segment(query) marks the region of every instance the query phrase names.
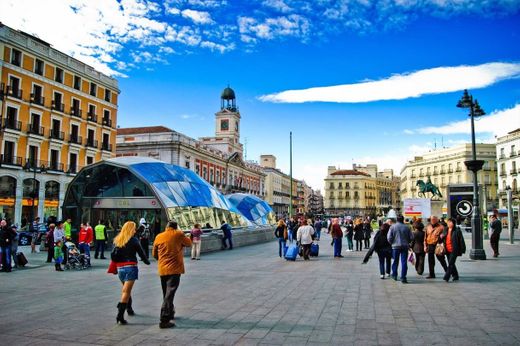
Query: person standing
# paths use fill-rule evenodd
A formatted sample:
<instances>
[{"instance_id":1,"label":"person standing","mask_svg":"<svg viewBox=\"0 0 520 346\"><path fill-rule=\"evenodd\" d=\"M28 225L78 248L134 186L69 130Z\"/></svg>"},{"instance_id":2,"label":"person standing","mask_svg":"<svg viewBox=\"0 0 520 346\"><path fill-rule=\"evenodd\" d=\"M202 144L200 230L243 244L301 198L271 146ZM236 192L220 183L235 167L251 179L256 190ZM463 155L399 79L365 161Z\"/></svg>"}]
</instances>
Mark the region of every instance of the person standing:
<instances>
[{"instance_id":1,"label":"person standing","mask_svg":"<svg viewBox=\"0 0 520 346\"><path fill-rule=\"evenodd\" d=\"M72 241L72 230L71 219L69 218L67 218L65 222L63 224L63 229L65 237L64 242L69 240Z\"/></svg>"},{"instance_id":2,"label":"person standing","mask_svg":"<svg viewBox=\"0 0 520 346\"><path fill-rule=\"evenodd\" d=\"M303 254L304 260L308 260L310 259L309 254L310 256L310 249L313 239L312 241L312 237L314 234L314 230L312 226L308 225L307 219L303 219L302 222L302 226L299 227L297 231L296 237L297 241L303 248Z\"/></svg>"},{"instance_id":3,"label":"person standing","mask_svg":"<svg viewBox=\"0 0 520 346\"><path fill-rule=\"evenodd\" d=\"M424 271L425 256L424 245L424 240L425 236L424 229L424 225L421 218L419 218L414 221L412 225L414 238L412 242L411 247L415 255L416 260L415 264L415 268L418 275L422 275Z\"/></svg>"},{"instance_id":4,"label":"person standing","mask_svg":"<svg viewBox=\"0 0 520 346\"><path fill-rule=\"evenodd\" d=\"M96 225L94 229L95 235L95 256L96 260L100 254L100 259L107 259L104 255L105 246L107 238L107 234L106 227L103 222L103 220L99 220L98 225Z\"/></svg>"},{"instance_id":5,"label":"person standing","mask_svg":"<svg viewBox=\"0 0 520 346\"><path fill-rule=\"evenodd\" d=\"M316 236L316 238L315 238L318 242L320 239L322 225L322 223L318 217L314 223L314 227Z\"/></svg>"},{"instance_id":6,"label":"person standing","mask_svg":"<svg viewBox=\"0 0 520 346\"><path fill-rule=\"evenodd\" d=\"M14 235L11 246L11 254L15 269L19 267L19 264L17 255L17 251L19 243L19 238L18 227L14 224L10 227L13 231L13 235Z\"/></svg>"},{"instance_id":7,"label":"person standing","mask_svg":"<svg viewBox=\"0 0 520 346\"><path fill-rule=\"evenodd\" d=\"M331 230L330 232L333 239L334 251L334 258L342 258L343 256L341 255L342 245L343 232L340 225L339 226L339 222L338 218L334 218L331 226Z\"/></svg>"},{"instance_id":8,"label":"person standing","mask_svg":"<svg viewBox=\"0 0 520 346\"><path fill-rule=\"evenodd\" d=\"M283 252L285 252L283 250L286 245L287 238L288 236L288 232L287 227L284 222L283 219L280 219L276 228L274 232L275 237L278 239L279 249L279 257L282 258L284 254Z\"/></svg>"},{"instance_id":9,"label":"person standing","mask_svg":"<svg viewBox=\"0 0 520 346\"><path fill-rule=\"evenodd\" d=\"M116 323L121 324L128 324L124 317L124 313L128 310L128 315L133 315L131 292L135 282L138 278L138 268L137 253L145 264L149 265L150 263L140 244L139 240L135 237L136 231L136 225L133 221L128 221L122 226L120 233L113 239L114 249L111 255L111 260L116 264L118 276L122 284L121 299L117 306L118 312L116 319Z\"/></svg>"},{"instance_id":10,"label":"person standing","mask_svg":"<svg viewBox=\"0 0 520 346\"><path fill-rule=\"evenodd\" d=\"M452 276L453 281L459 280L459 274L455 264L457 257L462 255L466 250L464 239L462 233L460 229L456 224L456 220L453 218L449 218L447 224L447 230L441 235L445 240L447 254L448 260L448 269L445 274L443 278L447 283Z\"/></svg>"},{"instance_id":11,"label":"person standing","mask_svg":"<svg viewBox=\"0 0 520 346\"><path fill-rule=\"evenodd\" d=\"M228 248L228 246L226 243L226 239L229 243L229 250L233 250L232 237L232 228L229 224L222 220L220 229L221 229L223 233L222 242L222 248L220 249L224 250Z\"/></svg>"},{"instance_id":12,"label":"person standing","mask_svg":"<svg viewBox=\"0 0 520 346\"><path fill-rule=\"evenodd\" d=\"M385 223L380 226L380 230L378 231L374 237L373 250L378 254L379 263L380 271L380 278L383 279L385 278L385 272L389 277L391 268L392 248L387 238L390 225ZM371 248L364 260L363 263L367 263L370 252L373 248ZM385 268L385 263L386 265L386 271Z\"/></svg>"},{"instance_id":13,"label":"person standing","mask_svg":"<svg viewBox=\"0 0 520 346\"><path fill-rule=\"evenodd\" d=\"M140 224L137 230L137 237L139 238L141 246L145 252L146 255L149 256L149 243L150 233L149 229L148 224L145 219L146 218L141 218L139 224Z\"/></svg>"},{"instance_id":14,"label":"person standing","mask_svg":"<svg viewBox=\"0 0 520 346\"><path fill-rule=\"evenodd\" d=\"M93 231L88 222L87 222L83 224L82 223L79 233L78 238L79 248L80 252L85 254L86 264L89 268L91 266L90 259L90 246L93 240Z\"/></svg>"},{"instance_id":15,"label":"person standing","mask_svg":"<svg viewBox=\"0 0 520 346\"><path fill-rule=\"evenodd\" d=\"M36 217L30 225L30 229L32 237L31 240L31 253L36 253L36 243L38 239L39 235L40 221L40 217Z\"/></svg>"},{"instance_id":16,"label":"person standing","mask_svg":"<svg viewBox=\"0 0 520 346\"><path fill-rule=\"evenodd\" d=\"M432 279L435 278L435 257L439 261L445 272L447 271L447 266L446 261L444 255L435 255L435 249L440 240L440 236L444 231L444 226L440 224L439 220L437 216L431 216L430 221L426 228L424 240L424 250L428 255L429 276L425 277L428 279Z\"/></svg>"},{"instance_id":17,"label":"person standing","mask_svg":"<svg viewBox=\"0 0 520 346\"><path fill-rule=\"evenodd\" d=\"M347 239L348 248L347 251L352 252L353 250L353 242L354 228L352 219L347 219L345 225L346 230L345 235Z\"/></svg>"},{"instance_id":18,"label":"person standing","mask_svg":"<svg viewBox=\"0 0 520 346\"><path fill-rule=\"evenodd\" d=\"M191 257L192 260L200 260L201 244L201 237L203 233L199 224L198 223L194 225L194 227L190 232L190 237L192 242Z\"/></svg>"},{"instance_id":19,"label":"person standing","mask_svg":"<svg viewBox=\"0 0 520 346\"><path fill-rule=\"evenodd\" d=\"M392 225L389 230L387 237L388 242L391 244L393 261L392 266L392 273L391 275L394 280L397 280L397 276L399 263L401 259L401 283L408 283L407 278L407 263L408 251L410 244L413 239L413 234L408 226L404 225L404 217L400 214L397 218L397 223Z\"/></svg>"},{"instance_id":20,"label":"person standing","mask_svg":"<svg viewBox=\"0 0 520 346\"><path fill-rule=\"evenodd\" d=\"M362 220L360 218L356 218L355 222L354 223L354 239L356 242L356 251L362 251L362 245L364 237Z\"/></svg>"},{"instance_id":21,"label":"person standing","mask_svg":"<svg viewBox=\"0 0 520 346\"><path fill-rule=\"evenodd\" d=\"M49 225L49 229L46 235L46 244L48 253L47 256L47 263L51 263L54 255L54 237L55 223L54 225L53 223Z\"/></svg>"},{"instance_id":22,"label":"person standing","mask_svg":"<svg viewBox=\"0 0 520 346\"><path fill-rule=\"evenodd\" d=\"M366 218L363 223L363 231L364 247L365 249L369 249L370 247L370 242L371 236L373 231L369 220L370 219Z\"/></svg>"},{"instance_id":23,"label":"person standing","mask_svg":"<svg viewBox=\"0 0 520 346\"><path fill-rule=\"evenodd\" d=\"M8 226L6 220L0 220L0 246L2 269L3 272L11 272L11 247L13 239L16 235L16 232L12 230L11 226Z\"/></svg>"},{"instance_id":24,"label":"person standing","mask_svg":"<svg viewBox=\"0 0 520 346\"><path fill-rule=\"evenodd\" d=\"M499 256L499 242L500 236L502 229L502 225L500 221L498 220L496 215L491 215L490 220L491 221L490 226L492 233L490 237L490 244L494 253L493 256L495 258Z\"/></svg>"},{"instance_id":25,"label":"person standing","mask_svg":"<svg viewBox=\"0 0 520 346\"><path fill-rule=\"evenodd\" d=\"M62 248L62 244L63 242L60 238L55 244L54 248L54 252L53 256L55 261L55 270L58 271L64 271L61 267L61 263L63 262L64 258L64 253Z\"/></svg>"},{"instance_id":26,"label":"person standing","mask_svg":"<svg viewBox=\"0 0 520 346\"><path fill-rule=\"evenodd\" d=\"M160 278L163 296L163 301L160 313L160 322L159 326L161 329L175 327L175 309L173 301L180 282L181 275L185 273L183 254L184 247L190 247L192 244L191 240L179 229L177 222L169 221L165 231L157 235L154 242L152 252L153 257L158 260L158 273Z\"/></svg>"}]
</instances>

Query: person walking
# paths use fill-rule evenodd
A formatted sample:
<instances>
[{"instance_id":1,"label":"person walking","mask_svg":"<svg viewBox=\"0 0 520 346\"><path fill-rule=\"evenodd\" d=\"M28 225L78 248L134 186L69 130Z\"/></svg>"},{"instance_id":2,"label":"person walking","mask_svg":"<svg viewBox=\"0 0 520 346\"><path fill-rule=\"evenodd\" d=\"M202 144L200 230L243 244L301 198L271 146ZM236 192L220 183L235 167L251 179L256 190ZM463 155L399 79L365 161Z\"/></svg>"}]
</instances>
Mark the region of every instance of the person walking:
<instances>
[{"instance_id":1,"label":"person walking","mask_svg":"<svg viewBox=\"0 0 520 346\"><path fill-rule=\"evenodd\" d=\"M425 277L428 279L432 279L435 278L435 257L439 261L445 272L447 271L447 266L446 261L444 255L435 255L435 249L440 240L440 236L444 231L444 226L439 222L439 218L436 216L431 216L430 222L426 227L424 241L424 251L428 254L428 258L429 276Z\"/></svg>"},{"instance_id":2,"label":"person walking","mask_svg":"<svg viewBox=\"0 0 520 346\"><path fill-rule=\"evenodd\" d=\"M180 282L181 275L185 273L183 254L184 247L190 247L192 243L188 236L187 238L182 231L178 229L178 223L170 220L165 231L157 235L154 242L152 252L153 257L158 260L158 273L160 278L163 296L163 301L160 313L160 321L159 328L170 328L175 326L175 307L173 301Z\"/></svg>"},{"instance_id":3,"label":"person walking","mask_svg":"<svg viewBox=\"0 0 520 346\"><path fill-rule=\"evenodd\" d=\"M288 232L287 227L283 219L280 219L274 232L275 237L278 239L279 249L279 256L281 259L284 255L284 247L286 246L286 242L288 237Z\"/></svg>"},{"instance_id":4,"label":"person walking","mask_svg":"<svg viewBox=\"0 0 520 346\"><path fill-rule=\"evenodd\" d=\"M297 220L296 222L293 217L291 217L287 225L288 229L288 232L289 242L292 242L291 243L296 240L297 236L298 224Z\"/></svg>"},{"instance_id":5,"label":"person walking","mask_svg":"<svg viewBox=\"0 0 520 346\"><path fill-rule=\"evenodd\" d=\"M223 220L221 224L220 230L221 229L223 233L222 242L222 248L220 249L224 250L228 248L228 246L226 243L226 239L229 243L229 250L233 250L232 235L232 227L227 223Z\"/></svg>"},{"instance_id":6,"label":"person walking","mask_svg":"<svg viewBox=\"0 0 520 346\"><path fill-rule=\"evenodd\" d=\"M198 223L193 226L195 227L190 231L190 238L192 242L191 255L191 259L194 260L200 260L201 244L201 237L203 233L199 224Z\"/></svg>"},{"instance_id":7,"label":"person walking","mask_svg":"<svg viewBox=\"0 0 520 346\"><path fill-rule=\"evenodd\" d=\"M54 256L54 237L55 223L54 225L53 223L49 225L49 229L46 235L46 239L47 255L47 263L51 263Z\"/></svg>"},{"instance_id":8,"label":"person walking","mask_svg":"<svg viewBox=\"0 0 520 346\"><path fill-rule=\"evenodd\" d=\"M143 249L147 257L149 257L149 243L150 233L148 224L145 219L146 218L141 218L139 224L139 226L137 230L137 236L140 241L141 246Z\"/></svg>"},{"instance_id":9,"label":"person walking","mask_svg":"<svg viewBox=\"0 0 520 346\"><path fill-rule=\"evenodd\" d=\"M363 239L364 239L363 226L362 221L360 218L356 218L354 222L354 239L356 242L356 251L362 251Z\"/></svg>"},{"instance_id":10,"label":"person walking","mask_svg":"<svg viewBox=\"0 0 520 346\"><path fill-rule=\"evenodd\" d=\"M345 232L345 236L346 234L348 248L347 250L348 252L352 252L353 250L353 242L354 228L352 219L348 219L345 224L346 231Z\"/></svg>"},{"instance_id":11,"label":"person walking","mask_svg":"<svg viewBox=\"0 0 520 346\"><path fill-rule=\"evenodd\" d=\"M414 221L412 225L414 238L411 244L411 247L415 255L416 260L415 264L415 268L418 275L422 275L424 271L425 258L426 254L424 248L424 237L425 239L424 225L421 218L419 218Z\"/></svg>"},{"instance_id":12,"label":"person walking","mask_svg":"<svg viewBox=\"0 0 520 346\"><path fill-rule=\"evenodd\" d=\"M322 223L318 217L314 223L315 234L316 234L315 240L319 241L320 239L321 233Z\"/></svg>"},{"instance_id":13,"label":"person walking","mask_svg":"<svg viewBox=\"0 0 520 346\"><path fill-rule=\"evenodd\" d=\"M119 324L128 324L124 317L124 313L128 310L129 316L133 315L131 292L135 282L138 278L138 267L137 254L145 264L149 265L150 263L136 236L136 224L131 221L127 221L123 226L118 235L113 239L114 248L111 255L111 259L116 265L119 279L122 285L121 299L117 306L118 310L116 321Z\"/></svg>"},{"instance_id":14,"label":"person walking","mask_svg":"<svg viewBox=\"0 0 520 346\"><path fill-rule=\"evenodd\" d=\"M299 227L297 231L296 237L297 241L303 248L303 254L304 260L310 260L310 249L312 242L312 238L314 234L314 230L312 226L308 225L307 219L303 219L302 222L302 226Z\"/></svg>"},{"instance_id":15,"label":"person walking","mask_svg":"<svg viewBox=\"0 0 520 346\"><path fill-rule=\"evenodd\" d=\"M7 225L7 220L0 220L0 246L2 269L3 272L11 272L11 247L13 239L16 235L16 233L11 227Z\"/></svg>"},{"instance_id":16,"label":"person walking","mask_svg":"<svg viewBox=\"0 0 520 346\"><path fill-rule=\"evenodd\" d=\"M456 220L453 218L449 218L447 224L447 229L441 236L445 241L446 249L448 260L448 269L445 274L443 278L447 283L452 276L454 282L455 281L459 280L459 274L455 264L457 257L461 256L466 250L464 239L462 233L460 229L456 224Z\"/></svg>"},{"instance_id":17,"label":"person walking","mask_svg":"<svg viewBox=\"0 0 520 346\"><path fill-rule=\"evenodd\" d=\"M338 218L334 218L332 222L330 234L331 233L334 245L334 258L342 258L343 256L341 255L342 245L343 232L340 225L339 226L339 222Z\"/></svg>"},{"instance_id":18,"label":"person walking","mask_svg":"<svg viewBox=\"0 0 520 346\"><path fill-rule=\"evenodd\" d=\"M14 263L14 268L19 268L19 263L17 255L17 253L19 242L19 237L18 228L14 223L11 227L14 236L12 240L11 249L12 262Z\"/></svg>"},{"instance_id":19,"label":"person walking","mask_svg":"<svg viewBox=\"0 0 520 346\"><path fill-rule=\"evenodd\" d=\"M407 263L408 251L410 244L413 239L413 234L408 226L404 225L404 217L400 214L397 218L397 223L392 225L389 230L387 237L388 241L391 245L392 249L392 256L393 260L392 267L392 271L391 275L394 280L397 280L397 276L399 263L401 259L401 282L405 284L408 283L407 278Z\"/></svg>"},{"instance_id":20,"label":"person walking","mask_svg":"<svg viewBox=\"0 0 520 346\"><path fill-rule=\"evenodd\" d=\"M490 226L492 233L490 237L490 244L492 248L493 252L493 257L497 258L500 254L499 253L499 242L500 236L502 229L502 225L500 221L501 220L498 220L496 215L491 215L490 220L491 221Z\"/></svg>"},{"instance_id":21,"label":"person walking","mask_svg":"<svg viewBox=\"0 0 520 346\"><path fill-rule=\"evenodd\" d=\"M370 242L371 236L373 231L369 220L370 219L366 218L363 223L363 233L364 247L365 249L369 249L370 247Z\"/></svg>"},{"instance_id":22,"label":"person walking","mask_svg":"<svg viewBox=\"0 0 520 346\"><path fill-rule=\"evenodd\" d=\"M78 236L79 249L81 253L84 253L86 261L86 266L89 267L91 266L90 257L90 246L93 240L93 231L88 222L81 224L80 230Z\"/></svg>"},{"instance_id":23,"label":"person walking","mask_svg":"<svg viewBox=\"0 0 520 346\"><path fill-rule=\"evenodd\" d=\"M36 253L36 243L38 239L39 235L40 223L40 217L36 217L30 225L30 230L32 238L31 239L31 253Z\"/></svg>"},{"instance_id":24,"label":"person walking","mask_svg":"<svg viewBox=\"0 0 520 346\"><path fill-rule=\"evenodd\" d=\"M98 224L96 225L94 229L95 237L95 257L97 260L99 256L100 259L107 259L104 255L106 241L108 237L107 234L106 226L104 225L103 220L99 220Z\"/></svg>"},{"instance_id":25,"label":"person walking","mask_svg":"<svg viewBox=\"0 0 520 346\"><path fill-rule=\"evenodd\" d=\"M374 237L374 245L373 243L374 251L378 254L380 273L380 278L383 279L385 278L385 272L389 277L391 269L392 247L388 240L388 233L390 228L390 224L384 223Z\"/></svg>"}]
</instances>

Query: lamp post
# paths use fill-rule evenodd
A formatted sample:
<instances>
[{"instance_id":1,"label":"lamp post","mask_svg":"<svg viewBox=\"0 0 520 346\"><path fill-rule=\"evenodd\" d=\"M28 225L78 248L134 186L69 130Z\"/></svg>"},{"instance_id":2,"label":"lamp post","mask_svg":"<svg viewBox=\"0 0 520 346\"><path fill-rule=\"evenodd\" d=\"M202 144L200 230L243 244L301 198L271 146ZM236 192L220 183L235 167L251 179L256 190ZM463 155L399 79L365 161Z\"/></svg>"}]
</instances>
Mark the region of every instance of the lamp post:
<instances>
[{"instance_id":1,"label":"lamp post","mask_svg":"<svg viewBox=\"0 0 520 346\"><path fill-rule=\"evenodd\" d=\"M512 198L512 190L510 186L508 185L505 190L506 190L507 201L508 217L508 222L509 240L510 244L514 244L514 229L513 225L514 221L513 217Z\"/></svg>"},{"instance_id":2,"label":"lamp post","mask_svg":"<svg viewBox=\"0 0 520 346\"><path fill-rule=\"evenodd\" d=\"M482 169L485 160L477 160L476 153L475 133L474 122L474 118L479 116L486 115L476 100L465 89L463 95L456 106L459 108L469 108L470 113L472 148L472 159L464 162L469 171L473 171L473 208L471 224L472 226L472 248L470 251L470 258L476 260L486 260L486 255L483 246L483 238L481 212L479 202L478 175L478 171Z\"/></svg>"}]
</instances>

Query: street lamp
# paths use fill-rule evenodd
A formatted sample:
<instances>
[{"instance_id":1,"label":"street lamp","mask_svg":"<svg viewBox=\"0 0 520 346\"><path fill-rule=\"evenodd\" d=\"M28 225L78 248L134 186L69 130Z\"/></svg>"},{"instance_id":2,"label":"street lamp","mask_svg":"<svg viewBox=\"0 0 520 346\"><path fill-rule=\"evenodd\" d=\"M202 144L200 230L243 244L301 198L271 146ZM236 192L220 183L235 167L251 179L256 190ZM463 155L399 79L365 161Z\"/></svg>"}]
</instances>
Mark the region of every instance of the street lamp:
<instances>
[{"instance_id":1,"label":"street lamp","mask_svg":"<svg viewBox=\"0 0 520 346\"><path fill-rule=\"evenodd\" d=\"M507 198L508 219L508 224L509 238L510 244L514 244L514 229L513 224L514 220L513 218L512 197L512 190L510 186L509 185L505 187Z\"/></svg>"},{"instance_id":2,"label":"street lamp","mask_svg":"<svg viewBox=\"0 0 520 346\"><path fill-rule=\"evenodd\" d=\"M476 260L486 260L486 255L483 246L483 239L481 213L479 203L478 175L478 171L481 170L485 161L483 160L477 160L476 153L475 133L474 124L474 116L475 118L486 114L477 102L465 89L462 97L457 104L457 108L469 108L470 112L469 114L471 121L472 153L472 160L468 160L464 162L469 171L473 171L473 208L471 224L472 226L472 248L470 251L470 258Z\"/></svg>"}]
</instances>

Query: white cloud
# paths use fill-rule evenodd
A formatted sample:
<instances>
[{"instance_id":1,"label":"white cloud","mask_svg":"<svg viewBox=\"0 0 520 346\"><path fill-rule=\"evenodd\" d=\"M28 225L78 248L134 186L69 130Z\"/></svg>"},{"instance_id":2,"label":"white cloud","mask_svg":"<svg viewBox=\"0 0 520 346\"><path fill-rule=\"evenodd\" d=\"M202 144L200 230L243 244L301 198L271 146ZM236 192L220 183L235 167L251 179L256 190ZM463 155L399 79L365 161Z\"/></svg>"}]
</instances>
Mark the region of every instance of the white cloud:
<instances>
[{"instance_id":1,"label":"white cloud","mask_svg":"<svg viewBox=\"0 0 520 346\"><path fill-rule=\"evenodd\" d=\"M186 9L186 10L181 11L182 16L190 19L194 22L198 24L210 24L215 22L211 19L211 15L207 12L203 11L199 11L190 9Z\"/></svg>"},{"instance_id":2,"label":"white cloud","mask_svg":"<svg viewBox=\"0 0 520 346\"><path fill-rule=\"evenodd\" d=\"M285 36L306 37L309 31L310 23L305 17L294 14L273 18L268 18L263 21L259 21L252 17L238 17L239 32L249 38L254 37L269 40L276 38Z\"/></svg>"},{"instance_id":3,"label":"white cloud","mask_svg":"<svg viewBox=\"0 0 520 346\"><path fill-rule=\"evenodd\" d=\"M264 0L261 4L265 6L276 10L284 13L293 11L292 10L292 8L286 4L283 0Z\"/></svg>"},{"instance_id":4,"label":"white cloud","mask_svg":"<svg viewBox=\"0 0 520 346\"><path fill-rule=\"evenodd\" d=\"M386 100L398 100L421 96L427 94L434 94L458 91L464 89L476 89L486 87L503 80L520 77L520 63L504 63L496 62L473 66L441 67L427 69L409 73L395 75L381 80L325 87L320 87L298 90L290 90L268 95L260 96L259 99L265 102L295 103L312 102L325 102L356 103Z\"/></svg>"}]
</instances>

